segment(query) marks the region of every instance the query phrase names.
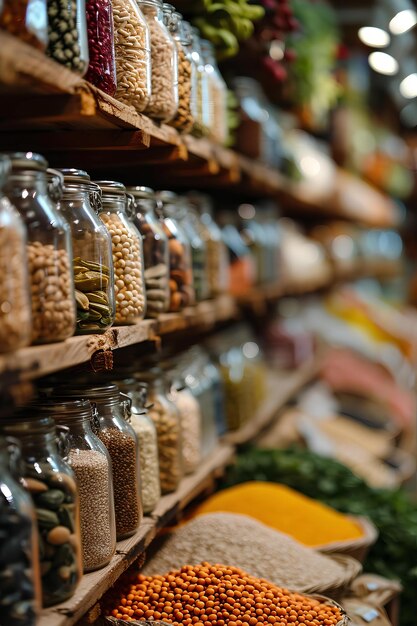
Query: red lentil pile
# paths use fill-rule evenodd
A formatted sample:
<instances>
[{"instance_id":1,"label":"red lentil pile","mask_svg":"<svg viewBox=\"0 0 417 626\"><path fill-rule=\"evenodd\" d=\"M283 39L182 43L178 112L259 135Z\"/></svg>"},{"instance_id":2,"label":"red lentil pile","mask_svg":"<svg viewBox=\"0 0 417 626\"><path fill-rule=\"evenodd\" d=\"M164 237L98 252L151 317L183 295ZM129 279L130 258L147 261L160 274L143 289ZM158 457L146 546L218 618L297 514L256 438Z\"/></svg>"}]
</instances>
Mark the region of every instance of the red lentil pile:
<instances>
[{"instance_id":1,"label":"red lentil pile","mask_svg":"<svg viewBox=\"0 0 417 626\"><path fill-rule=\"evenodd\" d=\"M288 626L335 626L343 618L339 608L322 603L317 600L280 588L265 580L250 576L238 568L203 563L196 566L188 565L164 575L149 576L135 575L133 582L124 585L123 589L110 598L106 608L106 614L126 621L141 620L162 620L176 626L259 626L263 625Z\"/></svg>"}]
</instances>

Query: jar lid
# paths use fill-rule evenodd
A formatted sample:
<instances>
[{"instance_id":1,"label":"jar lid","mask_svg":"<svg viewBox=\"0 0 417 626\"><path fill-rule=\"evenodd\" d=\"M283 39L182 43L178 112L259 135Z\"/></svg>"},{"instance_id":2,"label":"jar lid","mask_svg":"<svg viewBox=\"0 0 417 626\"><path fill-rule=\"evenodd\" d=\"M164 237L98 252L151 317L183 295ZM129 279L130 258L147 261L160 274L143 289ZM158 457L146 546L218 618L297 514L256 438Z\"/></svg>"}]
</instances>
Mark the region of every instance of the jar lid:
<instances>
[{"instance_id":1,"label":"jar lid","mask_svg":"<svg viewBox=\"0 0 417 626\"><path fill-rule=\"evenodd\" d=\"M38 415L35 407L30 405L21 408L15 416L9 420L1 420L0 425L0 431L5 435L10 435L18 437L16 438L40 434L47 434L55 432L55 421L50 417ZM35 414L34 417L27 417L28 413Z\"/></svg>"},{"instance_id":2,"label":"jar lid","mask_svg":"<svg viewBox=\"0 0 417 626\"><path fill-rule=\"evenodd\" d=\"M128 186L127 188L126 186L126 191L130 193L136 198L142 198L149 199L154 197L155 196L155 192L152 188L145 186Z\"/></svg>"},{"instance_id":3,"label":"jar lid","mask_svg":"<svg viewBox=\"0 0 417 626\"><path fill-rule=\"evenodd\" d=\"M91 417L92 407L89 400L61 397L54 394L53 398L35 401L33 405L35 410L39 412L40 415L51 417L55 420L70 420L74 419L87 418Z\"/></svg>"},{"instance_id":4,"label":"jar lid","mask_svg":"<svg viewBox=\"0 0 417 626\"><path fill-rule=\"evenodd\" d=\"M4 154L0 154L0 188L2 188L3 187L10 172L11 168L11 161L8 155Z\"/></svg>"},{"instance_id":5,"label":"jar lid","mask_svg":"<svg viewBox=\"0 0 417 626\"><path fill-rule=\"evenodd\" d=\"M109 181L103 180L105 181L98 180L93 182L98 185L101 190L103 195L105 194L121 196L125 196L126 192L126 188L121 182L113 181Z\"/></svg>"},{"instance_id":6,"label":"jar lid","mask_svg":"<svg viewBox=\"0 0 417 626\"><path fill-rule=\"evenodd\" d=\"M83 385L79 385L75 386L65 385L57 387L54 390L52 398L56 397L77 397L77 399L87 400L93 402L97 402L116 399L115 398L119 399L119 390L116 384L111 383L99 386Z\"/></svg>"},{"instance_id":7,"label":"jar lid","mask_svg":"<svg viewBox=\"0 0 417 626\"><path fill-rule=\"evenodd\" d=\"M177 201L179 196L175 193L171 191L165 190L157 192L156 196L163 204L176 203Z\"/></svg>"},{"instance_id":8,"label":"jar lid","mask_svg":"<svg viewBox=\"0 0 417 626\"><path fill-rule=\"evenodd\" d=\"M70 183L81 184L90 184L91 180L89 175L86 171L72 168L59 168L58 171L62 173L64 177L64 184Z\"/></svg>"},{"instance_id":9,"label":"jar lid","mask_svg":"<svg viewBox=\"0 0 417 626\"><path fill-rule=\"evenodd\" d=\"M11 153L7 153L6 156L8 156L11 162L12 168L12 172L18 170L22 170L45 171L48 167L48 163L45 158L41 155L37 153L29 152L15 152Z\"/></svg>"}]
</instances>

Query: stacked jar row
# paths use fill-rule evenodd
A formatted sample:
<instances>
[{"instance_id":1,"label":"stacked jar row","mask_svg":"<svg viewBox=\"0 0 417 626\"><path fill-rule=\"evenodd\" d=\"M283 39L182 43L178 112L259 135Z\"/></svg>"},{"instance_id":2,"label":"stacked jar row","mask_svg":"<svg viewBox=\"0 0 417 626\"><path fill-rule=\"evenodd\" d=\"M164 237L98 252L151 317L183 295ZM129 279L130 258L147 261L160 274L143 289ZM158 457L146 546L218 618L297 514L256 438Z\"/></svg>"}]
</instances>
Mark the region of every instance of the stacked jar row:
<instances>
[{"instance_id":1,"label":"stacked jar row","mask_svg":"<svg viewBox=\"0 0 417 626\"><path fill-rule=\"evenodd\" d=\"M42 0L37 3L36 11L30 10L30 0L4 0L0 14L0 27L42 50L55 60L83 76L94 85L110 95L155 119L169 123L181 132L204 134L221 143L225 142L227 135L227 87L218 69L210 43L199 39L198 31L190 27L172 5L155 0Z\"/></svg>"}]
</instances>

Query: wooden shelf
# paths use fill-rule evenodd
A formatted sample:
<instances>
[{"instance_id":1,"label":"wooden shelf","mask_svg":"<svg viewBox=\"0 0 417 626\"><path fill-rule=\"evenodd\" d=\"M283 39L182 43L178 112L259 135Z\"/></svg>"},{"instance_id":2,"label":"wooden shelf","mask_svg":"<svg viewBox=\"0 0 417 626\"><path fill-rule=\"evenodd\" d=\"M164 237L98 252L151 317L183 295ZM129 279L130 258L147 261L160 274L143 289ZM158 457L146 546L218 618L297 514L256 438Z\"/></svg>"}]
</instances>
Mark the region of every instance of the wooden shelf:
<instances>
[{"instance_id":1,"label":"wooden shelf","mask_svg":"<svg viewBox=\"0 0 417 626\"><path fill-rule=\"evenodd\" d=\"M279 199L288 214L300 212L328 217L347 219L373 227L390 227L396 224L397 214L394 204L385 196L365 183L341 170L337 172L334 189L328 189L325 196L312 199L308 183L297 184L288 180L278 171L204 139L181 135L174 129L164 124L159 124L106 94L78 76L31 47L4 32L0 32L0 150L31 150L43 153L54 167L77 167L86 169L95 175L118 177L125 183L134 184L138 183L179 189L192 187L208 190L226 190L248 196L269 196Z\"/></svg>"}]
</instances>

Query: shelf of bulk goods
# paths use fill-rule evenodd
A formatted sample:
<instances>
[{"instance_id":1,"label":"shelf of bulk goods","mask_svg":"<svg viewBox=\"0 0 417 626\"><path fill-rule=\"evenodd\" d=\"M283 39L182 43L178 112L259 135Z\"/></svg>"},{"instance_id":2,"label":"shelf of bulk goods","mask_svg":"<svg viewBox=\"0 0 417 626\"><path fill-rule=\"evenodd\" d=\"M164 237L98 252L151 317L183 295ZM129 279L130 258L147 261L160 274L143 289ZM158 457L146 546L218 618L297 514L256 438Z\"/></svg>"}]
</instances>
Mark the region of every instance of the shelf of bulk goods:
<instances>
[{"instance_id":1,"label":"shelf of bulk goods","mask_svg":"<svg viewBox=\"0 0 417 626\"><path fill-rule=\"evenodd\" d=\"M177 188L224 189L248 196L269 196L279 199L287 213L306 212L310 214L349 219L371 227L389 227L395 225L397 213L393 202L366 183L341 170L337 170L332 184L327 186L319 195L314 194L310 182L294 183L275 170L204 139L181 135L173 128L155 122L126 105L109 96L75 74L26 44L5 33L0 31L0 150L29 150L41 152L48 158L52 166L84 168L96 174L122 178L123 182Z\"/></svg>"},{"instance_id":2,"label":"shelf of bulk goods","mask_svg":"<svg viewBox=\"0 0 417 626\"><path fill-rule=\"evenodd\" d=\"M44 610L39 621L39 626L72 626L92 608L109 588L113 585L125 570L140 556L155 537L159 530L175 520L186 506L197 496L213 489L216 479L222 476L227 465L231 464L234 454L233 446L226 444L220 444L200 466L197 471L183 479L177 491L162 498L151 515L145 517L138 531L130 538L117 543L116 553L108 566L98 571L84 575L73 597L69 600L63 603ZM96 616L96 607L92 613Z\"/></svg>"}]
</instances>

